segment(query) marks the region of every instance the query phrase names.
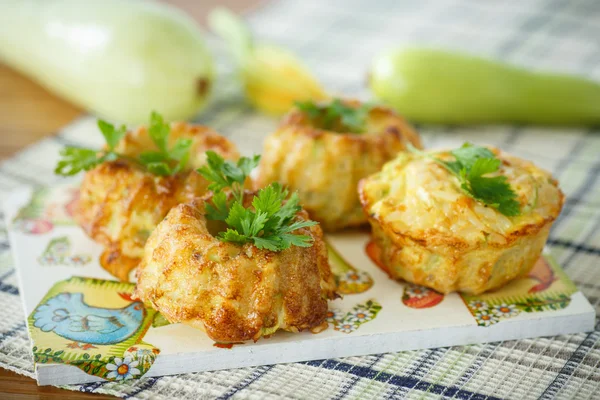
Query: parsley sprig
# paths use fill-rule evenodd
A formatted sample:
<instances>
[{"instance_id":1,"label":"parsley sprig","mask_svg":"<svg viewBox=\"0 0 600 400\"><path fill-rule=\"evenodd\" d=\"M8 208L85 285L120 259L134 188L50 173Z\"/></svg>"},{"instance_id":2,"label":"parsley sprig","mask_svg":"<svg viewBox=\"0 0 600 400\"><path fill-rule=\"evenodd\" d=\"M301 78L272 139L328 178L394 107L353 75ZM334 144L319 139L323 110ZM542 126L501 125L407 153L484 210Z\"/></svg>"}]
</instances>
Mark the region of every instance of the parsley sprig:
<instances>
[{"instance_id":1,"label":"parsley sprig","mask_svg":"<svg viewBox=\"0 0 600 400\"><path fill-rule=\"evenodd\" d=\"M251 158L243 157L239 159L237 163L224 159L217 153L210 150L206 152L207 164L197 170L201 175L211 182L208 188L213 191L214 195L224 195L223 189L230 188L235 200L239 202L243 201L243 186L246 179L254 168L258 165L261 156L257 155Z\"/></svg>"},{"instance_id":2,"label":"parsley sprig","mask_svg":"<svg viewBox=\"0 0 600 400\"><path fill-rule=\"evenodd\" d=\"M296 107L307 115L313 122L317 126L323 129L341 132L360 133L364 132L367 116L372 107L370 104L363 104L358 107L352 107L347 105L339 99L334 99L328 104L318 104L312 101L296 102Z\"/></svg>"},{"instance_id":3,"label":"parsley sprig","mask_svg":"<svg viewBox=\"0 0 600 400\"><path fill-rule=\"evenodd\" d=\"M517 195L508 182L507 177L502 175L490 177L485 175L496 172L500 169L501 161L488 148L476 146L464 142L463 146L450 152L455 159L450 161L443 160L421 151L411 146L410 150L414 153L426 156L445 168L457 178L461 188L467 195L480 202L497 210L507 216L516 216L520 214L520 205L517 199Z\"/></svg>"},{"instance_id":4,"label":"parsley sprig","mask_svg":"<svg viewBox=\"0 0 600 400\"><path fill-rule=\"evenodd\" d=\"M296 215L300 210L298 194L294 192L290 197L288 190L284 188L278 183L274 183L258 191L252 202L252 207L245 207L243 185L250 173L258 164L260 156L249 158L243 157L236 163L224 159L213 151L207 151L207 164L198 170L200 174L210 181L209 189L213 191L212 201L206 205L206 217L210 220L223 221L227 226L225 231L219 232L217 236L220 240L237 244L252 243L259 249L265 249L273 251L280 251L288 248L293 245L303 247L309 247L313 244L310 236L293 234L295 230L317 224L313 221L294 221ZM229 191L231 195L226 194L225 189Z\"/></svg>"},{"instance_id":5,"label":"parsley sprig","mask_svg":"<svg viewBox=\"0 0 600 400\"><path fill-rule=\"evenodd\" d=\"M125 125L117 127L103 120L98 120L97 124L106 142L106 149L100 150L68 146L61 150L60 154L61 158L55 169L56 174L66 176L75 175L83 170L87 171L102 163L119 159L127 159L144 167L153 174L161 176L173 175L183 170L187 164L192 143L191 139L179 138L172 147L168 148L168 139L170 132L170 127L157 112L152 112L150 124L148 130L149 135L158 150L143 152L136 158L119 153L115 150L120 140L125 136L127 129Z\"/></svg>"},{"instance_id":6,"label":"parsley sprig","mask_svg":"<svg viewBox=\"0 0 600 400\"><path fill-rule=\"evenodd\" d=\"M179 138L170 149L168 146L168 139L170 132L170 127L169 123L165 122L162 116L155 112L152 112L150 125L148 129L149 135L159 151L150 151L141 153L139 157L140 162L151 172L156 175L164 176L173 175L183 170L188 162L192 140L190 139Z\"/></svg>"},{"instance_id":7,"label":"parsley sprig","mask_svg":"<svg viewBox=\"0 0 600 400\"><path fill-rule=\"evenodd\" d=\"M97 125L105 139L107 145L107 149L100 151L91 149L68 146L64 148L59 152L61 157L54 171L58 175L69 176L74 175L83 170L87 171L106 161L113 161L120 157L114 150L120 140L125 135L127 130L124 124L118 128L102 120L98 120Z\"/></svg>"}]
</instances>

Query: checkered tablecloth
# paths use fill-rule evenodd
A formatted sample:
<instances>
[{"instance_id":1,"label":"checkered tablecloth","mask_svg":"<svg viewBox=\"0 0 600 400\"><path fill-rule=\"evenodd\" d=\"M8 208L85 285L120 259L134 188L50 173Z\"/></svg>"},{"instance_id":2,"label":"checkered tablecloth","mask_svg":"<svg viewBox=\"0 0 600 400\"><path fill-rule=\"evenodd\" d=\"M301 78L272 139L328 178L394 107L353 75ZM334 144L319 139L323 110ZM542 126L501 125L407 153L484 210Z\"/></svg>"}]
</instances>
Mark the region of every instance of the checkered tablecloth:
<instances>
[{"instance_id":1,"label":"checkered tablecloth","mask_svg":"<svg viewBox=\"0 0 600 400\"><path fill-rule=\"evenodd\" d=\"M401 1L316 0L312 1L274 1L248 15L255 37L283 45L298 53L331 92L368 99L365 79L371 59L382 50L408 43L464 50L534 68L576 73L600 80L600 2L595 0ZM426 398L444 397L465 399L504 398L600 398L600 325L592 333L367 356L144 379L123 384L105 382L68 387L74 390L107 393L127 398L188 399L208 398L301 399ZM548 243L551 252L598 311L600 303L600 131L516 126L455 128L420 126L427 146L455 145L467 141L495 145L552 171L568 198L564 209L554 226ZM257 114L245 104L224 50L216 39L208 38L218 60L220 76L212 103L197 119L236 141L244 153L260 152L262 138L274 128L276 121ZM0 225L0 366L33 377L33 366L4 221ZM99 139L88 117L74 123L52 137L20 153L0 166L0 190L3 199L17 186L53 184L59 180L51 174L58 150L66 143L84 144Z\"/></svg>"}]
</instances>

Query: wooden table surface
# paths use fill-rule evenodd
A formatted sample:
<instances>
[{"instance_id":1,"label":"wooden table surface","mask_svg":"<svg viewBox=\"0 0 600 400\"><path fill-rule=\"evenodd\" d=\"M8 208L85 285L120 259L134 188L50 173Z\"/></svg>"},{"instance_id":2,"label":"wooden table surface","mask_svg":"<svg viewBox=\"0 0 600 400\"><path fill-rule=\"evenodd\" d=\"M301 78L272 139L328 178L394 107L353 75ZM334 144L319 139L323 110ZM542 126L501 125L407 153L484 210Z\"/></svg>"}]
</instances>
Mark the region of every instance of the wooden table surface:
<instances>
[{"instance_id":1,"label":"wooden table surface","mask_svg":"<svg viewBox=\"0 0 600 400\"><path fill-rule=\"evenodd\" d=\"M73 120L83 112L81 109L53 95L21 74L0 63L0 160L9 157L19 150L45 137L53 134L61 127ZM95 394L87 394L65 390L50 386L38 387L35 380L0 368L0 400L59 399L113 399L114 397ZM164 0L187 11L203 24L207 13L216 4L227 7L237 12L245 12L258 6L264 0Z\"/></svg>"}]
</instances>

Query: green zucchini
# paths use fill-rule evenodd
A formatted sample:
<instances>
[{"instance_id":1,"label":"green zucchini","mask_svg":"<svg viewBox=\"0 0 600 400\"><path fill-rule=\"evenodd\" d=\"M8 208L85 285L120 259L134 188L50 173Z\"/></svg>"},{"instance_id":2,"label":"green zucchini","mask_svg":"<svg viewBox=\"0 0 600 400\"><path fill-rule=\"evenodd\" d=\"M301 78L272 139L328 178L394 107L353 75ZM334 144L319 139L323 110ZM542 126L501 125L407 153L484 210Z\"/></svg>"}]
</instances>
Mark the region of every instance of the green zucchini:
<instances>
[{"instance_id":1,"label":"green zucchini","mask_svg":"<svg viewBox=\"0 0 600 400\"><path fill-rule=\"evenodd\" d=\"M446 51L416 48L385 53L376 59L370 72L369 81L371 89L378 99L396 109L408 118L416 122L448 124L510 123L553 125L594 125L600 123L600 84L580 77L531 71L502 63Z\"/></svg>"},{"instance_id":2,"label":"green zucchini","mask_svg":"<svg viewBox=\"0 0 600 400\"><path fill-rule=\"evenodd\" d=\"M112 0L92 1L70 0L5 0L0 13L0 61L22 72L62 97L105 118L132 124L145 122L152 109L159 112L168 120L181 120L193 117L204 103L213 79L213 63L196 22L174 7L151 1L126 1Z\"/></svg>"}]
</instances>

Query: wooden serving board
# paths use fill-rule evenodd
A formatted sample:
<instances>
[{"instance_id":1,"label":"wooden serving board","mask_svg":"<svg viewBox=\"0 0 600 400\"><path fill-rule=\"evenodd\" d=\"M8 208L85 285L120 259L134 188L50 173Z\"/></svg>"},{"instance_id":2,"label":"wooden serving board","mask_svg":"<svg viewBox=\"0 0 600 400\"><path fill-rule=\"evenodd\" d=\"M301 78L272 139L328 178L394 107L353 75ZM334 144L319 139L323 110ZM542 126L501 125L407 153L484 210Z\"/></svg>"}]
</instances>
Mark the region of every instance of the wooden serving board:
<instances>
[{"instance_id":1,"label":"wooden serving board","mask_svg":"<svg viewBox=\"0 0 600 400\"><path fill-rule=\"evenodd\" d=\"M319 334L278 332L269 338L220 348L202 332L181 324L170 324L159 314L130 299L134 284L118 283L97 264L101 247L87 237L71 218L71 206L78 189L72 186L33 189L25 189L14 194L5 204L10 239L17 268L39 385L61 385L107 380L136 379L142 376L154 376L400 351L592 331L595 319L595 310L549 255L543 255L527 278L516 280L499 290L478 296L442 295L423 287L392 280L376 265L367 232L353 232L327 235L331 264L343 298L330 303L329 328Z\"/></svg>"}]
</instances>

